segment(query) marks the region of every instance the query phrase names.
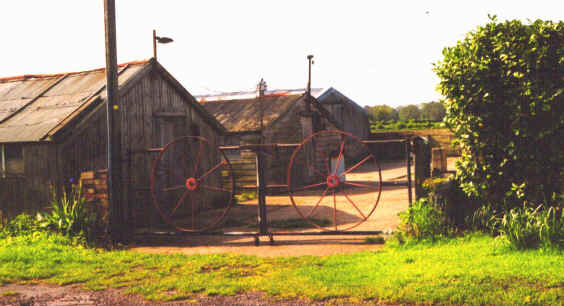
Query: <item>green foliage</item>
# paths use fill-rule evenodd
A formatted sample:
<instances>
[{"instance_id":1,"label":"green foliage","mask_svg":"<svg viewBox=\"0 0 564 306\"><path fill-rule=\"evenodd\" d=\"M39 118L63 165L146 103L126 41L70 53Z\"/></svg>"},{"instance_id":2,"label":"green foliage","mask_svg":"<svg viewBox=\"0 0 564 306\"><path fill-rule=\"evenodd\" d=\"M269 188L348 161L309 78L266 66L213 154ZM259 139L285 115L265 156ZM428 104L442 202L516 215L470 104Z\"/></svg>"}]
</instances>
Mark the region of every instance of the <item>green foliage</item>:
<instances>
[{"instance_id":1,"label":"green foliage","mask_svg":"<svg viewBox=\"0 0 564 306\"><path fill-rule=\"evenodd\" d=\"M371 121L371 132L386 131L411 130L434 129L438 129L443 128L442 122L436 122L424 120L409 120L408 122L400 121Z\"/></svg>"},{"instance_id":2,"label":"green foliage","mask_svg":"<svg viewBox=\"0 0 564 306\"><path fill-rule=\"evenodd\" d=\"M9 236L17 236L30 234L38 230L39 226L36 220L31 216L24 213L17 216L13 219L8 222L2 229L2 233L0 233L0 237Z\"/></svg>"},{"instance_id":3,"label":"green foliage","mask_svg":"<svg viewBox=\"0 0 564 306\"><path fill-rule=\"evenodd\" d=\"M477 195L496 207L505 203L512 208L527 200L533 203L545 203L553 206L558 194L562 193L564 184L564 151L562 147L564 124L564 76L564 23L538 20L527 25L517 20L498 23L494 16L491 22L468 33L464 40L443 50L444 58L434 66L434 70L441 79L439 89L445 98L446 114L444 122L456 134L456 141L462 152L461 160L457 165L457 175L465 192L470 195Z\"/></svg>"},{"instance_id":4,"label":"green foliage","mask_svg":"<svg viewBox=\"0 0 564 306\"><path fill-rule=\"evenodd\" d=\"M86 201L81 192L81 187L77 185L73 185L70 194L63 191L61 198L58 200L53 191L51 203L51 210L46 213L37 213L37 220L40 228L57 232L70 237L77 236L82 236L90 240L93 236L96 219L96 215L94 211L87 208L85 203Z\"/></svg>"},{"instance_id":5,"label":"green foliage","mask_svg":"<svg viewBox=\"0 0 564 306\"><path fill-rule=\"evenodd\" d=\"M399 120L403 121L416 120L421 119L421 111L418 106L414 105L406 105L408 106L404 106L398 107L398 112Z\"/></svg>"},{"instance_id":6,"label":"green foliage","mask_svg":"<svg viewBox=\"0 0 564 306\"><path fill-rule=\"evenodd\" d=\"M68 237L55 234L36 233L31 235L0 240L0 284L27 281L61 285L70 285L91 290L118 288L126 294L138 294L149 300L162 301L211 295L232 295L258 291L276 299L301 299L299 303L318 302L340 304L420 304L517 305L527 301L535 305L559 305L564 297L564 275L563 254L557 250L517 252L500 245L494 238L478 235L473 235L414 245L386 246L380 250L328 256L274 257L262 258L229 254L188 255L180 254L148 254L136 251L103 251L74 245Z\"/></svg>"},{"instance_id":7,"label":"green foliage","mask_svg":"<svg viewBox=\"0 0 564 306\"><path fill-rule=\"evenodd\" d=\"M445 116L446 112L445 108L443 104L439 102L429 102L427 103L423 103L421 109L421 118L425 120L434 121L439 121L443 120L444 116Z\"/></svg>"},{"instance_id":8,"label":"green foliage","mask_svg":"<svg viewBox=\"0 0 564 306\"><path fill-rule=\"evenodd\" d=\"M375 106L369 106L365 107L369 114L371 120L374 121L395 121L399 119L397 110L390 106L386 105L377 105Z\"/></svg>"},{"instance_id":9,"label":"green foliage","mask_svg":"<svg viewBox=\"0 0 564 306\"><path fill-rule=\"evenodd\" d=\"M449 225L458 229L464 229L467 224L466 219L473 214L478 207L480 203L474 199L467 196L461 189L457 181L452 179L449 177L441 177L437 178L430 178L425 180L422 185L429 203L436 209L442 212L444 218Z\"/></svg>"},{"instance_id":10,"label":"green foliage","mask_svg":"<svg viewBox=\"0 0 564 306\"><path fill-rule=\"evenodd\" d=\"M545 210L541 205L535 208L525 206L512 209L505 214L501 220L499 228L501 234L508 240L512 247L521 250L532 248L536 248L540 246L547 248L564 248L564 221L561 210L551 207Z\"/></svg>"},{"instance_id":11,"label":"green foliage","mask_svg":"<svg viewBox=\"0 0 564 306\"><path fill-rule=\"evenodd\" d=\"M373 237L366 237L364 241L367 244L384 244L385 242L385 238L381 236L377 236Z\"/></svg>"},{"instance_id":12,"label":"green foliage","mask_svg":"<svg viewBox=\"0 0 564 306\"><path fill-rule=\"evenodd\" d=\"M494 208L490 205L485 205L480 207L471 215L467 217L466 222L471 230L479 231L487 233L491 235L495 235L499 234L499 229L501 220Z\"/></svg>"},{"instance_id":13,"label":"green foliage","mask_svg":"<svg viewBox=\"0 0 564 306\"><path fill-rule=\"evenodd\" d=\"M243 192L239 194L235 195L235 199L237 202L238 203L242 202L256 199L258 196L256 191L249 191L247 192Z\"/></svg>"},{"instance_id":14,"label":"green foliage","mask_svg":"<svg viewBox=\"0 0 564 306\"><path fill-rule=\"evenodd\" d=\"M407 211L399 214L401 222L399 229L400 229L397 239L403 240L401 236L406 235L419 241L429 239L433 241L448 234L449 230L442 212L431 205L428 199L422 198L409 207Z\"/></svg>"}]
</instances>

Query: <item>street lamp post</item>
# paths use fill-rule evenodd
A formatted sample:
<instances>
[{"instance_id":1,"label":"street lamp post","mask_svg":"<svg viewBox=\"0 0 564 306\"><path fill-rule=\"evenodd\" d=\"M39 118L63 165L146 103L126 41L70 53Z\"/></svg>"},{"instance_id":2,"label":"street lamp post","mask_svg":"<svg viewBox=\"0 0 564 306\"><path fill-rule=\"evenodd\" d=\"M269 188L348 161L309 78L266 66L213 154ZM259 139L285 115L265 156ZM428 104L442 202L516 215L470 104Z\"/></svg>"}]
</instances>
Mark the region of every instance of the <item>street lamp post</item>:
<instances>
[{"instance_id":1,"label":"street lamp post","mask_svg":"<svg viewBox=\"0 0 564 306\"><path fill-rule=\"evenodd\" d=\"M172 40L174 39L167 37L160 37L156 35L156 30L153 30L153 47L154 59L157 60L157 42L162 44L166 44L174 41Z\"/></svg>"}]
</instances>

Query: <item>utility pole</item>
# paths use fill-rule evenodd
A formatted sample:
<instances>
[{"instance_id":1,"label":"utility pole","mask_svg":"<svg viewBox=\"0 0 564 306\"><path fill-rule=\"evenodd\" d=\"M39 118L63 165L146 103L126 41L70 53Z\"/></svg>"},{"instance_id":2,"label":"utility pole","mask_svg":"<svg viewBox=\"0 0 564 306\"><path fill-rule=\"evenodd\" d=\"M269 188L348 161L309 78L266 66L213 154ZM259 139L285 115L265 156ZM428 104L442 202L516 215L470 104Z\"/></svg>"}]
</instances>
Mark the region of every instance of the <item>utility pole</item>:
<instances>
[{"instance_id":1,"label":"utility pole","mask_svg":"<svg viewBox=\"0 0 564 306\"><path fill-rule=\"evenodd\" d=\"M123 233L121 229L122 224L120 198L121 200L121 147L120 114L118 98L117 54L116 39L115 0L104 0L105 41L106 57L106 68L107 112L107 141L108 189L109 220L107 228L108 239L113 243L123 240Z\"/></svg>"}]
</instances>

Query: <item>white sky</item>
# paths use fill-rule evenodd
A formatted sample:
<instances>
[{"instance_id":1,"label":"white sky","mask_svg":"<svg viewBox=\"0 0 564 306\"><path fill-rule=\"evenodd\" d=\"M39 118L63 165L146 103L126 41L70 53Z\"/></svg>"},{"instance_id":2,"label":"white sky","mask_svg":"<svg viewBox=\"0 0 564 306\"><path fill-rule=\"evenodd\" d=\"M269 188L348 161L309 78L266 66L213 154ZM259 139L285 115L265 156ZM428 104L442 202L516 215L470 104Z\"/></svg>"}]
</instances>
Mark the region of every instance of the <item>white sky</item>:
<instances>
[{"instance_id":1,"label":"white sky","mask_svg":"<svg viewBox=\"0 0 564 306\"><path fill-rule=\"evenodd\" d=\"M453 45L469 31L487 22L487 14L497 14L499 20L513 19L532 20L539 18L558 21L564 18L564 1L453 1L252 1L116 0L118 62L151 58L152 54L152 28L160 35L172 37L176 42L158 46L158 59L193 95L201 94L254 89L260 78L264 78L270 89L305 87L307 80L307 54L314 54L312 87L333 86L361 105L386 104L396 106L430 101L440 98L435 89L438 80L432 71L432 63L440 59L443 47ZM3 38L0 48L0 77L25 74L69 72L105 66L103 0L28 0L4 1L0 4L0 26Z\"/></svg>"}]
</instances>

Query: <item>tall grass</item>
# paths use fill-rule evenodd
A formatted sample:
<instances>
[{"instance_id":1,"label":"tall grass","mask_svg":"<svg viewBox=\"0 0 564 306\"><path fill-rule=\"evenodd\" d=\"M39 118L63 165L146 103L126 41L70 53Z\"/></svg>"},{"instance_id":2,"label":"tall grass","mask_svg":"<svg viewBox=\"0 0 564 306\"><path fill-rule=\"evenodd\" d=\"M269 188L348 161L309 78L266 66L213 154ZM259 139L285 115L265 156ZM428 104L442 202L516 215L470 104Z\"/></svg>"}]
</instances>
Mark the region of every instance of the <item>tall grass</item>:
<instances>
[{"instance_id":1,"label":"tall grass","mask_svg":"<svg viewBox=\"0 0 564 306\"><path fill-rule=\"evenodd\" d=\"M80 185L73 185L69 194L64 191L58 200L53 190L52 199L50 205L50 211L43 213L37 213L36 217L40 228L57 232L69 236L81 236L90 240L93 233L96 220L95 210L86 208L86 201L82 194Z\"/></svg>"},{"instance_id":2,"label":"tall grass","mask_svg":"<svg viewBox=\"0 0 564 306\"><path fill-rule=\"evenodd\" d=\"M540 247L551 248L563 248L564 244L564 222L560 209L553 207L546 209L541 205L535 208L530 207L523 205L524 207L514 208L507 212L502 218L500 224L500 233L505 236L511 245L515 248L521 250Z\"/></svg>"}]
</instances>

